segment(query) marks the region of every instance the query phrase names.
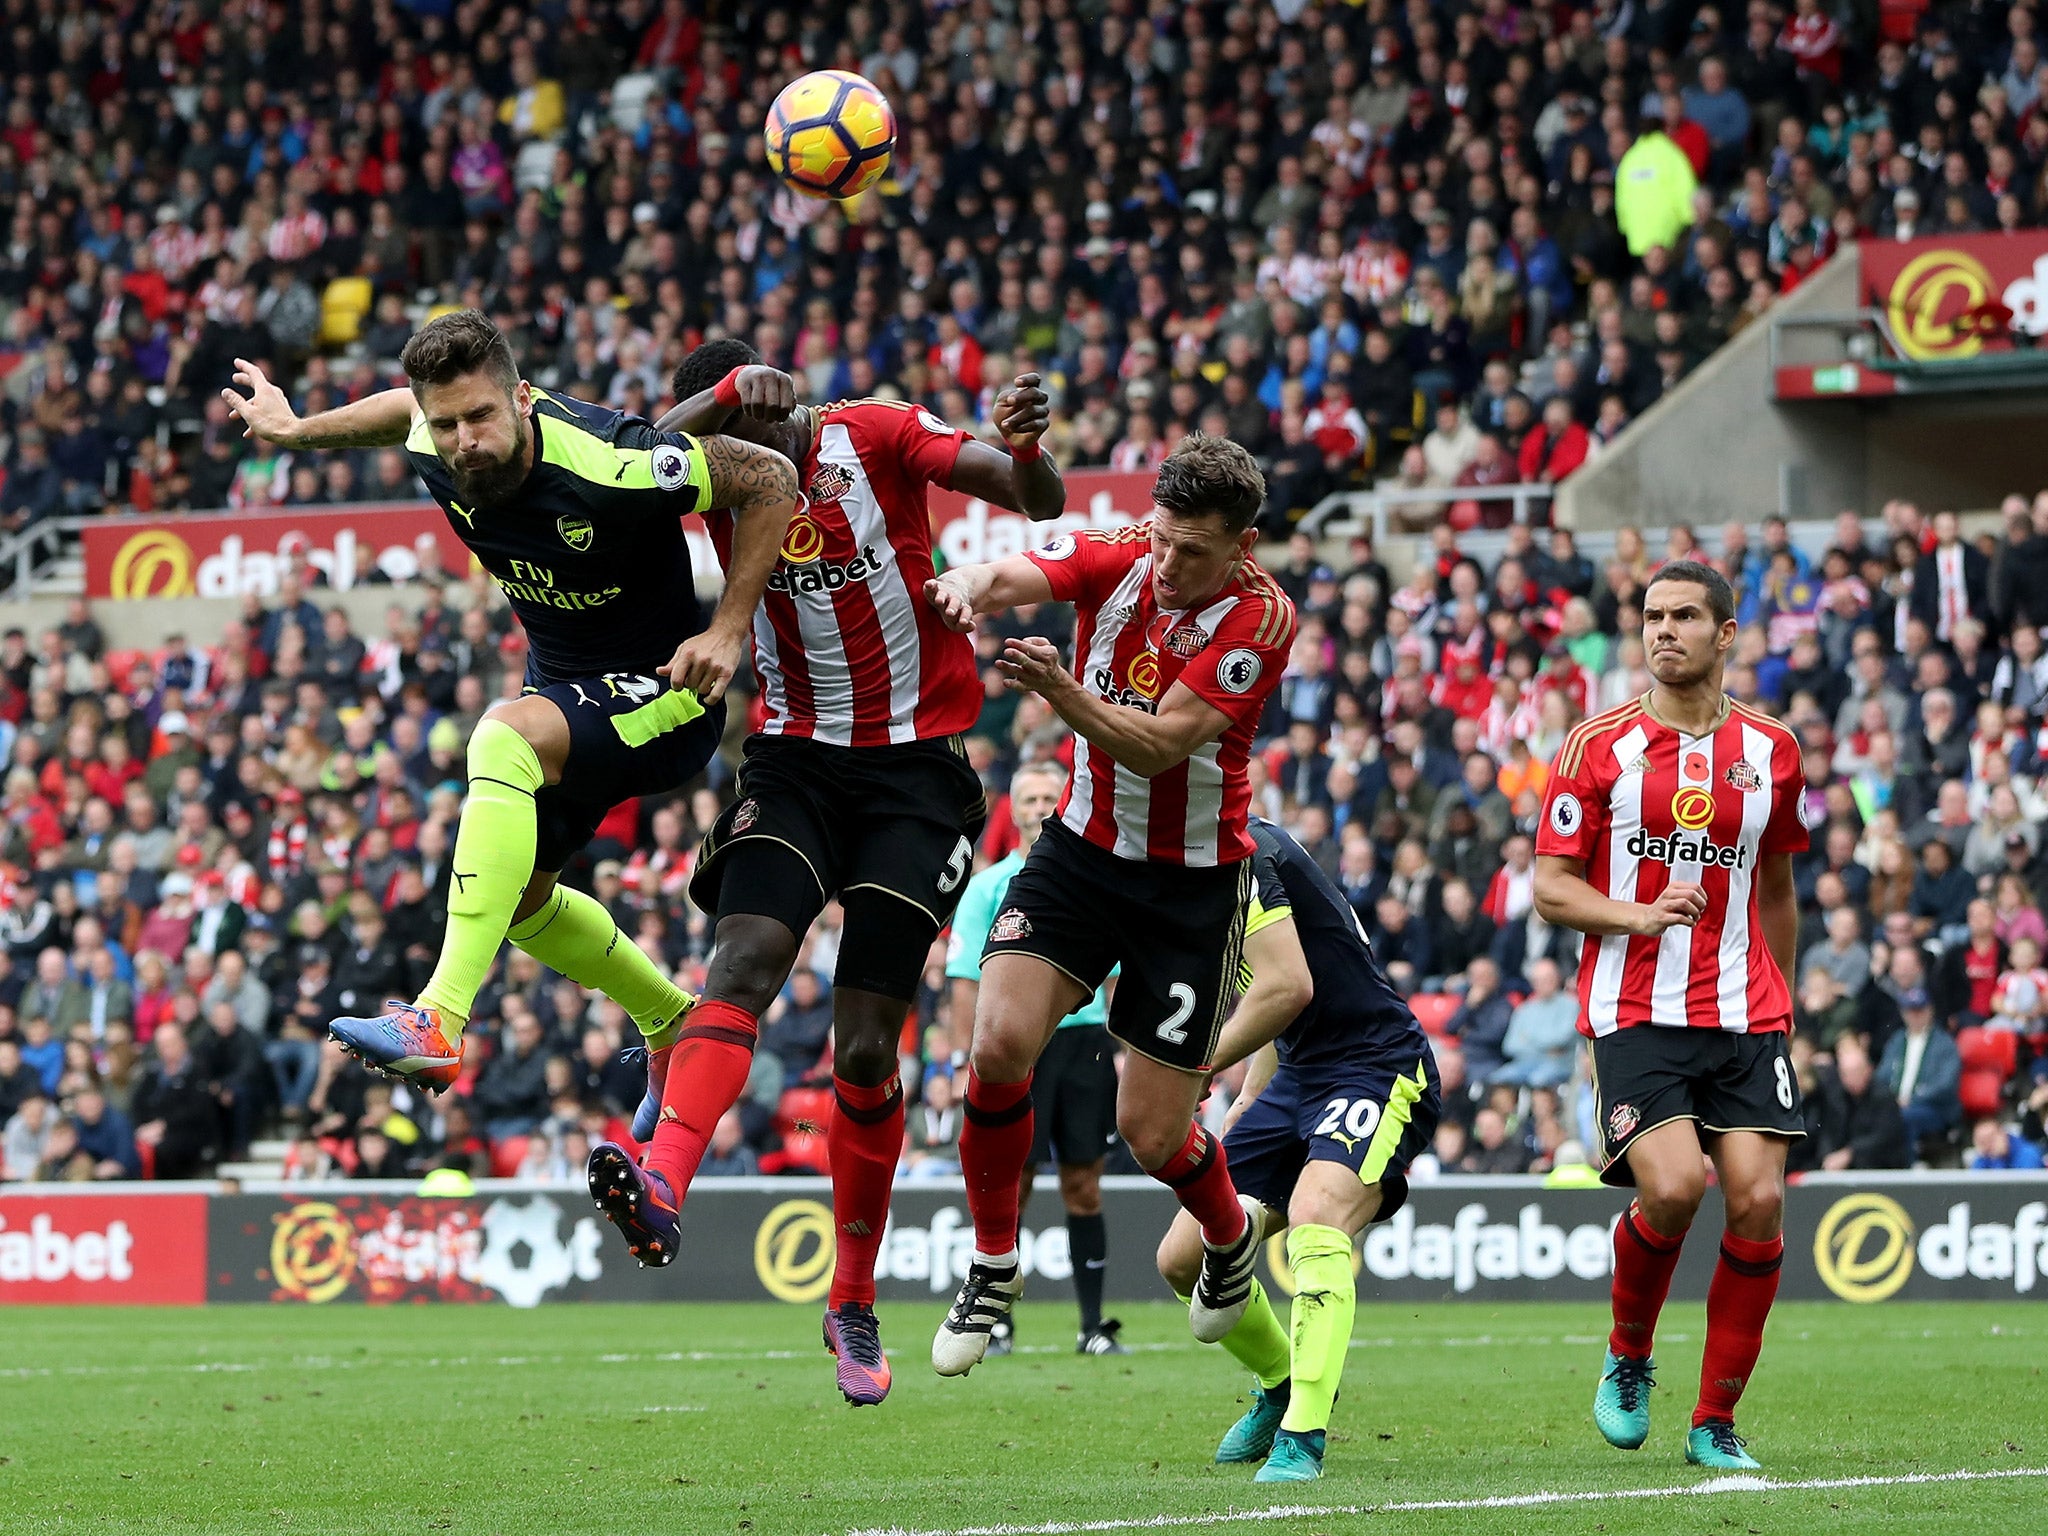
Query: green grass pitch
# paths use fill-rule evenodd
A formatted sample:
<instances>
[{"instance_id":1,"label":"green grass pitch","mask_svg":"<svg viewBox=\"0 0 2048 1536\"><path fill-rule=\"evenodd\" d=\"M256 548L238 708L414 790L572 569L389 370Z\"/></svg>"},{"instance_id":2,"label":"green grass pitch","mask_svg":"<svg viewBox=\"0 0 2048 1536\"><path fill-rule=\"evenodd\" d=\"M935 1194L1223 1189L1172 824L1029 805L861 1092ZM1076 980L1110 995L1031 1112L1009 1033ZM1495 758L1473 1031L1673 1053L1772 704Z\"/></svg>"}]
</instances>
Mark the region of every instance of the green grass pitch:
<instances>
[{"instance_id":1,"label":"green grass pitch","mask_svg":"<svg viewBox=\"0 0 2048 1536\"><path fill-rule=\"evenodd\" d=\"M0 1532L750 1533L803 1536L885 1528L946 1534L980 1528L1209 1530L1290 1536L1369 1530L1433 1533L1874 1532L2013 1535L2043 1529L2048 1502L2048 1312L2019 1303L1780 1307L1741 1423L1773 1482L1840 1484L1697 1492L1708 1479L1680 1459L1700 1354L1698 1304L1667 1311L1651 1442L1639 1453L1614 1452L1598 1440L1588 1412L1605 1330L1603 1308L1559 1305L1360 1307L1324 1480L1271 1491L1209 1461L1245 1385L1227 1356L1189 1341L1181 1311L1165 1304L1121 1308L1136 1352L1124 1360L1074 1357L1071 1311L1048 1303L1021 1309L1022 1353L943 1382L927 1366L936 1306L883 1307L897 1385L881 1410L850 1411L836 1395L813 1309L764 1305L622 1307L11 1311L0 1361ZM1484 1508L1482 1500L1540 1493L1586 1498ZM1611 1496L1663 1488L1696 1490L1683 1497ZM1900 1481L1961 1471L1969 1480Z\"/></svg>"}]
</instances>

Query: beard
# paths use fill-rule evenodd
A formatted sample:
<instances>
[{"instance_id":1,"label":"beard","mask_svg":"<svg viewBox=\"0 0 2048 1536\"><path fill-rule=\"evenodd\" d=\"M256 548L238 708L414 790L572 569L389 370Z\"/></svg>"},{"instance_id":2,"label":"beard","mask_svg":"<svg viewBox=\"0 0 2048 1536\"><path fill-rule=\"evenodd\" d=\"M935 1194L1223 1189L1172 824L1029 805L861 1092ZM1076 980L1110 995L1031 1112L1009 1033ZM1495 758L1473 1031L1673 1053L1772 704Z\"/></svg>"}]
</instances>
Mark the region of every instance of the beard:
<instances>
[{"instance_id":1,"label":"beard","mask_svg":"<svg viewBox=\"0 0 2048 1536\"><path fill-rule=\"evenodd\" d=\"M505 460L470 469L450 462L447 467L463 500L473 505L490 506L501 504L517 492L525 482L528 470L526 459L530 438L528 425L523 417L516 417L514 439L510 454Z\"/></svg>"}]
</instances>

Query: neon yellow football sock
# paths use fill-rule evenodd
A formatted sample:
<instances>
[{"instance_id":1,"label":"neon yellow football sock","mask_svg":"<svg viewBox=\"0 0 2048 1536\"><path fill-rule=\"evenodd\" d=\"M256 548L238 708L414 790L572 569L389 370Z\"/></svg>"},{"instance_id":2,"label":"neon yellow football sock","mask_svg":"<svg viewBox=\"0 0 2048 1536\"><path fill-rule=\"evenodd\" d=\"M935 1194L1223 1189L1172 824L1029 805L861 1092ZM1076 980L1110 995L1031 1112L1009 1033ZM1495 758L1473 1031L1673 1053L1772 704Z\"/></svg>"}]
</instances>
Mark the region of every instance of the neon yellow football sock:
<instances>
[{"instance_id":1,"label":"neon yellow football sock","mask_svg":"<svg viewBox=\"0 0 2048 1536\"><path fill-rule=\"evenodd\" d=\"M642 950L622 933L612 916L593 896L558 885L538 911L508 932L513 943L539 961L582 986L602 992L630 1015L650 1046L670 1045L680 1029L680 1018L693 999L664 975Z\"/></svg>"},{"instance_id":2,"label":"neon yellow football sock","mask_svg":"<svg viewBox=\"0 0 2048 1536\"><path fill-rule=\"evenodd\" d=\"M545 780L535 749L510 726L488 716L476 726L467 749L468 788L449 865L448 923L436 969L417 1001L440 1011L451 1047L458 1042L476 997L504 940L520 898L533 873L537 842L537 819L534 798Z\"/></svg>"},{"instance_id":3,"label":"neon yellow football sock","mask_svg":"<svg viewBox=\"0 0 2048 1536\"><path fill-rule=\"evenodd\" d=\"M1254 1375L1261 1387L1270 1390L1289 1378L1290 1370L1290 1348L1287 1333L1281 1326L1263 1286L1254 1278L1250 1300L1245 1313L1237 1324L1219 1343ZM1182 1294L1179 1299L1186 1305L1191 1297Z\"/></svg>"},{"instance_id":4,"label":"neon yellow football sock","mask_svg":"<svg viewBox=\"0 0 2048 1536\"><path fill-rule=\"evenodd\" d=\"M1289 1431L1305 1432L1327 1429L1346 1357L1355 1310L1355 1280L1351 1265L1353 1248L1350 1236L1337 1229L1313 1223L1295 1226L1287 1237L1287 1257L1297 1288L1292 1317L1292 1394L1281 1426Z\"/></svg>"}]
</instances>

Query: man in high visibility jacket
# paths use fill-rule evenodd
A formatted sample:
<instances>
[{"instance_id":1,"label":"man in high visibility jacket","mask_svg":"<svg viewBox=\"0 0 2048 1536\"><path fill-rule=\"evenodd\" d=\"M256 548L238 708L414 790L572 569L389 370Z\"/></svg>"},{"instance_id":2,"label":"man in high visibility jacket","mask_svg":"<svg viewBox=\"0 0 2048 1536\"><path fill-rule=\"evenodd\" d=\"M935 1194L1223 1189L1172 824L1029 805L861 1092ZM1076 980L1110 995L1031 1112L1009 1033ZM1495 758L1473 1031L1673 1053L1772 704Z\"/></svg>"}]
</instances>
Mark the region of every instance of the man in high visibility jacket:
<instances>
[{"instance_id":1,"label":"man in high visibility jacket","mask_svg":"<svg viewBox=\"0 0 2048 1536\"><path fill-rule=\"evenodd\" d=\"M1692 222L1691 201L1698 182L1684 150L1664 132L1661 124L1651 123L1623 156L1616 174L1616 215L1632 256L1640 257L1653 246L1675 244Z\"/></svg>"}]
</instances>

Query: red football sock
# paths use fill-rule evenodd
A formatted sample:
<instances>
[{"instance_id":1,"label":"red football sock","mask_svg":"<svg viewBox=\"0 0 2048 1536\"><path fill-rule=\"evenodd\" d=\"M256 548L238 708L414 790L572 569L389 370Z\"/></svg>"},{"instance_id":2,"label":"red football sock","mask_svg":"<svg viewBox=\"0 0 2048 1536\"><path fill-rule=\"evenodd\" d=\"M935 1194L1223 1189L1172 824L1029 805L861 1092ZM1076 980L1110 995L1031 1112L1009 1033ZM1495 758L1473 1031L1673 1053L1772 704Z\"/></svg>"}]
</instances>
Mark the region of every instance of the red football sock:
<instances>
[{"instance_id":1,"label":"red football sock","mask_svg":"<svg viewBox=\"0 0 2048 1536\"><path fill-rule=\"evenodd\" d=\"M697 1170L719 1119L737 1100L746 1085L757 1035L756 1017L736 1005L720 1001L700 1002L691 1012L671 1055L664 1087L661 1115L643 1163L664 1176L680 1202Z\"/></svg>"},{"instance_id":2,"label":"red football sock","mask_svg":"<svg viewBox=\"0 0 2048 1536\"><path fill-rule=\"evenodd\" d=\"M1709 1290L1700 1395L1692 1420L1694 1428L1711 1419L1730 1420L1760 1354L1766 1321L1779 1286L1784 1244L1782 1236L1759 1242L1726 1232Z\"/></svg>"},{"instance_id":3,"label":"red football sock","mask_svg":"<svg viewBox=\"0 0 2048 1536\"><path fill-rule=\"evenodd\" d=\"M992 1257L1015 1249L1019 1224L1019 1182L1031 1150L1035 1129L1029 1077L1018 1083L988 1083L969 1070L959 1151L969 1208L974 1222L977 1251Z\"/></svg>"},{"instance_id":4,"label":"red football sock","mask_svg":"<svg viewBox=\"0 0 2048 1536\"><path fill-rule=\"evenodd\" d=\"M1248 1219L1229 1175L1222 1144L1193 1123L1181 1148L1157 1169L1150 1170L1151 1176L1170 1187L1185 1209L1196 1217L1208 1242L1221 1247L1242 1237Z\"/></svg>"},{"instance_id":5,"label":"red football sock","mask_svg":"<svg viewBox=\"0 0 2048 1536\"><path fill-rule=\"evenodd\" d=\"M827 1304L835 1308L847 1302L874 1304L876 1260L888 1215L893 1178L903 1144L905 1112L901 1079L893 1074L885 1085L859 1086L834 1075L835 1107L828 1131L828 1153L832 1183L836 1247L835 1273Z\"/></svg>"},{"instance_id":6,"label":"red football sock","mask_svg":"<svg viewBox=\"0 0 2048 1536\"><path fill-rule=\"evenodd\" d=\"M1613 1239L1615 1266L1612 1288L1613 1327L1608 1346L1613 1354L1641 1359L1651 1354L1654 1331L1686 1234L1664 1235L1650 1227L1633 1201L1617 1221Z\"/></svg>"}]
</instances>

